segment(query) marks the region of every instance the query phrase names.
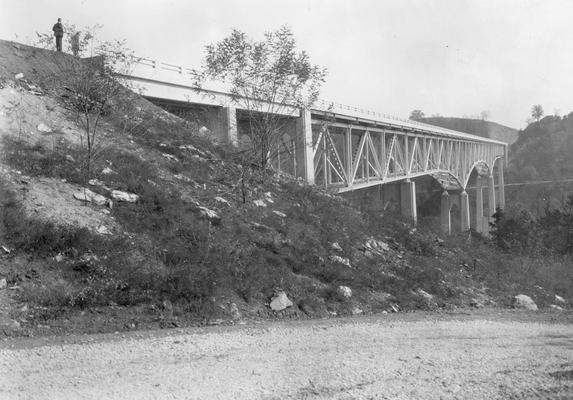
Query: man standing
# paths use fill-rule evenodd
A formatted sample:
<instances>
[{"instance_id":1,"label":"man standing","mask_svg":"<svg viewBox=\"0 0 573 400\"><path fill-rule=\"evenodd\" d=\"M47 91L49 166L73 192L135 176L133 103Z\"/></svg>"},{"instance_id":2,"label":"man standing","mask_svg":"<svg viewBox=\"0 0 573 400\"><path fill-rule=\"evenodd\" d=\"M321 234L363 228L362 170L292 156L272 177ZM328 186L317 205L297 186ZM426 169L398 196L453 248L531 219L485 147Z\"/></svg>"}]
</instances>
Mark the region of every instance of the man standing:
<instances>
[{"instance_id":1,"label":"man standing","mask_svg":"<svg viewBox=\"0 0 573 400\"><path fill-rule=\"evenodd\" d=\"M62 50L62 40L64 33L63 25L61 23L61 18L58 18L57 22L53 27L54 37L55 35L56 41L56 47L57 51L61 52Z\"/></svg>"}]
</instances>

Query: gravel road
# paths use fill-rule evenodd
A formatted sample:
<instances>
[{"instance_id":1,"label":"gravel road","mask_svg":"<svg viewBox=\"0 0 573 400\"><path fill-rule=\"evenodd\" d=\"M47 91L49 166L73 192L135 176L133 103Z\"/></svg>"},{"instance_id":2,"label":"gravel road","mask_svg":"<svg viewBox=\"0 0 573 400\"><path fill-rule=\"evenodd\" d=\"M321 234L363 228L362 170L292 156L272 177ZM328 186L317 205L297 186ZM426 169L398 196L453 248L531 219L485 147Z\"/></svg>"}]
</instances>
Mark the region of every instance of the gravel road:
<instances>
[{"instance_id":1,"label":"gravel road","mask_svg":"<svg viewBox=\"0 0 573 400\"><path fill-rule=\"evenodd\" d=\"M0 343L0 399L323 399L573 399L573 324L507 320L503 318L443 318L430 315L412 319L396 317L368 317L344 320L312 321L150 332L39 339L11 339Z\"/></svg>"}]
</instances>

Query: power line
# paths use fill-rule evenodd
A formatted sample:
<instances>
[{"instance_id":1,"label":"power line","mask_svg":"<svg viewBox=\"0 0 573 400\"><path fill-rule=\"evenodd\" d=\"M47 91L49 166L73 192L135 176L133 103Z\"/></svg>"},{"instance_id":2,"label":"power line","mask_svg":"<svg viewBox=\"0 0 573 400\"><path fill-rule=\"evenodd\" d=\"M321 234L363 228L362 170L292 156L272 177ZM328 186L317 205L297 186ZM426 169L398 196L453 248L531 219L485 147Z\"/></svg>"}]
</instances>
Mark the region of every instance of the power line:
<instances>
[{"instance_id":1,"label":"power line","mask_svg":"<svg viewBox=\"0 0 573 400\"><path fill-rule=\"evenodd\" d=\"M505 183L504 187L512 186L533 185L541 184L560 183L569 182L573 182L573 178L566 178L568 179L550 180L541 180L533 181L519 182Z\"/></svg>"}]
</instances>

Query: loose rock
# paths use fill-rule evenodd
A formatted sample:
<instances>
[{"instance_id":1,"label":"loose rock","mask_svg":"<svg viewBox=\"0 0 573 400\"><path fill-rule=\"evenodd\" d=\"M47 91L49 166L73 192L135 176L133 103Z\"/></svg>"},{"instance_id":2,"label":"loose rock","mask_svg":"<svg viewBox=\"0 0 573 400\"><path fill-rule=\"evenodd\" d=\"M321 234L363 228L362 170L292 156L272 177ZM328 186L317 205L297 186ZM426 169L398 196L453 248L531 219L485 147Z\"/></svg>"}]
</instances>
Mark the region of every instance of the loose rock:
<instances>
[{"instance_id":1,"label":"loose rock","mask_svg":"<svg viewBox=\"0 0 573 400\"><path fill-rule=\"evenodd\" d=\"M52 132L52 129L48 126L43 123L41 123L37 126L37 130L41 132L50 133Z\"/></svg>"},{"instance_id":2,"label":"loose rock","mask_svg":"<svg viewBox=\"0 0 573 400\"><path fill-rule=\"evenodd\" d=\"M562 297L558 295L555 295L555 300L558 302L563 304L566 303L565 299Z\"/></svg>"},{"instance_id":3,"label":"loose rock","mask_svg":"<svg viewBox=\"0 0 573 400\"><path fill-rule=\"evenodd\" d=\"M267 207L267 205L264 200L254 200L253 202L256 206L261 207Z\"/></svg>"},{"instance_id":4,"label":"loose rock","mask_svg":"<svg viewBox=\"0 0 573 400\"><path fill-rule=\"evenodd\" d=\"M330 257L329 255L329 260L335 262L340 263L350 268L352 268L352 267L348 258L344 258L336 255L331 255Z\"/></svg>"},{"instance_id":5,"label":"loose rock","mask_svg":"<svg viewBox=\"0 0 573 400\"><path fill-rule=\"evenodd\" d=\"M201 215L208 219L213 225L217 225L221 223L221 217L214 211L205 207L201 206L198 207L198 208Z\"/></svg>"},{"instance_id":6,"label":"loose rock","mask_svg":"<svg viewBox=\"0 0 573 400\"><path fill-rule=\"evenodd\" d=\"M550 308L557 311L562 311L565 310L561 307L557 305L552 304L548 307Z\"/></svg>"},{"instance_id":7,"label":"loose rock","mask_svg":"<svg viewBox=\"0 0 573 400\"><path fill-rule=\"evenodd\" d=\"M92 191L88 189L82 189L82 190L73 194L74 198L81 201L94 203L94 204L98 205L102 205L106 204L107 200L107 198Z\"/></svg>"},{"instance_id":8,"label":"loose rock","mask_svg":"<svg viewBox=\"0 0 573 400\"><path fill-rule=\"evenodd\" d=\"M111 193L111 197L116 200L119 201L131 202L132 203L136 202L139 198L138 194L129 193L117 190L113 190Z\"/></svg>"},{"instance_id":9,"label":"loose rock","mask_svg":"<svg viewBox=\"0 0 573 400\"><path fill-rule=\"evenodd\" d=\"M338 242L335 242L331 244L331 248L336 251L341 252L343 251L342 247L340 246Z\"/></svg>"},{"instance_id":10,"label":"loose rock","mask_svg":"<svg viewBox=\"0 0 573 400\"><path fill-rule=\"evenodd\" d=\"M293 302L287 297L286 293L281 291L274 297L270 304L270 308L275 311L280 311L293 306Z\"/></svg>"},{"instance_id":11,"label":"loose rock","mask_svg":"<svg viewBox=\"0 0 573 400\"><path fill-rule=\"evenodd\" d=\"M530 310L538 310L538 307L530 297L526 295L521 294L515 296L513 305L515 309L516 308Z\"/></svg>"},{"instance_id":12,"label":"loose rock","mask_svg":"<svg viewBox=\"0 0 573 400\"><path fill-rule=\"evenodd\" d=\"M214 198L215 201L225 204L228 206L230 206L230 202L225 199L219 196L218 196Z\"/></svg>"},{"instance_id":13,"label":"loose rock","mask_svg":"<svg viewBox=\"0 0 573 400\"><path fill-rule=\"evenodd\" d=\"M338 287L338 293L344 297L345 298L351 298L352 296L352 290L350 287L341 285L341 286Z\"/></svg>"}]
</instances>

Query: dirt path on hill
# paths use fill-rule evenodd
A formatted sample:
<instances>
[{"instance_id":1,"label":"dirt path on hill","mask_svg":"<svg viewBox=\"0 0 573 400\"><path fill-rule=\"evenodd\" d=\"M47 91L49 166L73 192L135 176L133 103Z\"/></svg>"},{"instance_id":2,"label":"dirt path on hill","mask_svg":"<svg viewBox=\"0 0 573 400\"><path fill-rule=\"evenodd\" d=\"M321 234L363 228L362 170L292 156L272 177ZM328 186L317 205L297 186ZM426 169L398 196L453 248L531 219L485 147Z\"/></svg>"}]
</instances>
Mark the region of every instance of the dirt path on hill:
<instances>
[{"instance_id":1,"label":"dirt path on hill","mask_svg":"<svg viewBox=\"0 0 573 400\"><path fill-rule=\"evenodd\" d=\"M524 322L509 318L471 318L423 316L419 318L375 317L345 320L286 323L224 328L213 328L60 338L8 340L0 343L0 399L331 399L573 399L573 324L568 323Z\"/></svg>"}]
</instances>

